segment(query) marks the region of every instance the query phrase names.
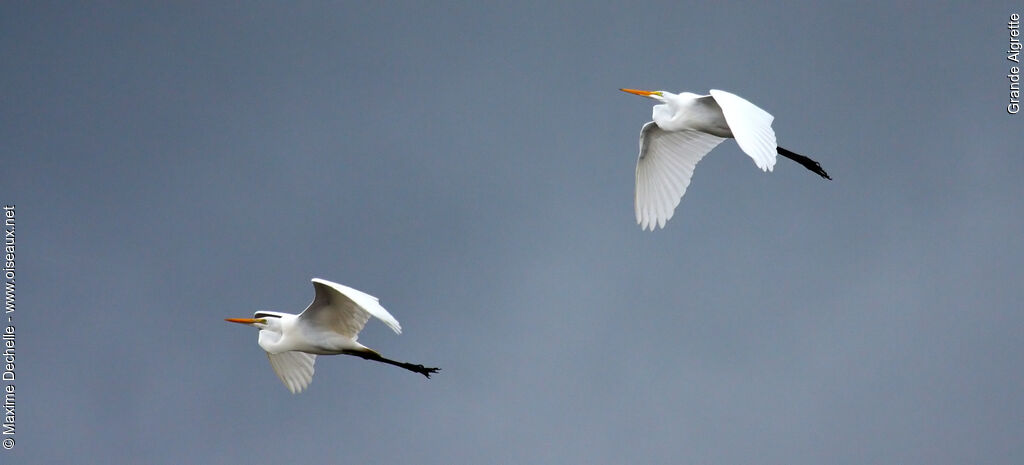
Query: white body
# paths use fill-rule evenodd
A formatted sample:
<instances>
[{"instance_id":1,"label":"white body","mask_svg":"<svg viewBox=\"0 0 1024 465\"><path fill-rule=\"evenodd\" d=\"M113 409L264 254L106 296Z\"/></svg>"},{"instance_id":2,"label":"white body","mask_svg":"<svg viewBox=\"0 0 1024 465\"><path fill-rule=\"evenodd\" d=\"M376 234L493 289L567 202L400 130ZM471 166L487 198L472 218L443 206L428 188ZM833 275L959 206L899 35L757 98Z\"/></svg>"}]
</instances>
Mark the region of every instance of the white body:
<instances>
[{"instance_id":1,"label":"white body","mask_svg":"<svg viewBox=\"0 0 1024 465\"><path fill-rule=\"evenodd\" d=\"M691 180L696 164L709 152L726 138L735 138L743 151L764 171L772 171L776 161L777 147L775 135L771 126L773 116L742 98L722 90L711 90L709 95L699 95L687 92L678 94L662 91L651 92L623 89L624 91L648 97L663 102L652 109L652 121L644 125L641 132L639 153L636 171L635 209L637 222L644 230L663 226L673 215Z\"/></svg>"},{"instance_id":2,"label":"white body","mask_svg":"<svg viewBox=\"0 0 1024 465\"><path fill-rule=\"evenodd\" d=\"M278 316L278 326L260 330L258 343L268 354L277 354L290 351L297 351L321 355L335 355L347 350L368 350L365 346L357 342L358 334L372 316L378 318L397 333L401 334L401 327L398 321L385 309L379 303L376 297L337 283L316 278L312 280L316 293L313 302L299 315L275 312L258 312L257 316L261 314Z\"/></svg>"},{"instance_id":3,"label":"white body","mask_svg":"<svg viewBox=\"0 0 1024 465\"><path fill-rule=\"evenodd\" d=\"M266 311L255 312L254 319L232 319L236 322L247 322L259 328L258 344L265 351L276 374L292 393L301 392L312 382L316 355L332 355L350 351L376 353L357 341L358 335L371 316L379 319L397 333L401 333L400 323L370 295L343 285L320 279L312 279L316 297L300 315Z\"/></svg>"}]
</instances>

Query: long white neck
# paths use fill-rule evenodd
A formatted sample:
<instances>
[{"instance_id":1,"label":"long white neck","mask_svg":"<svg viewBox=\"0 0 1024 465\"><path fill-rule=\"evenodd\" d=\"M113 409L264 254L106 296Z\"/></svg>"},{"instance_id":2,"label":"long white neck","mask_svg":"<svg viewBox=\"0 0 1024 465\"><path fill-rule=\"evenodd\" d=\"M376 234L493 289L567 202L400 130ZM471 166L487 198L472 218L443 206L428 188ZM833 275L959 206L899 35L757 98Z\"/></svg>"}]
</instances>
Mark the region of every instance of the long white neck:
<instances>
[{"instance_id":1,"label":"long white neck","mask_svg":"<svg viewBox=\"0 0 1024 465\"><path fill-rule=\"evenodd\" d=\"M295 323L296 317L293 315L283 315L279 318L268 319L268 326L260 331L258 337L258 343L261 348L270 353L278 353L295 350L292 343L287 336Z\"/></svg>"},{"instance_id":2,"label":"long white neck","mask_svg":"<svg viewBox=\"0 0 1024 465\"><path fill-rule=\"evenodd\" d=\"M261 348L270 353L277 353L284 352L281 342L282 336L279 332L267 329L260 329L258 337L258 343Z\"/></svg>"},{"instance_id":3,"label":"long white neck","mask_svg":"<svg viewBox=\"0 0 1024 465\"><path fill-rule=\"evenodd\" d=\"M662 91L661 98L661 104L655 105L652 109L652 120L657 123L660 128L669 131L683 129L679 124L680 116L684 99L680 99L680 95Z\"/></svg>"}]
</instances>

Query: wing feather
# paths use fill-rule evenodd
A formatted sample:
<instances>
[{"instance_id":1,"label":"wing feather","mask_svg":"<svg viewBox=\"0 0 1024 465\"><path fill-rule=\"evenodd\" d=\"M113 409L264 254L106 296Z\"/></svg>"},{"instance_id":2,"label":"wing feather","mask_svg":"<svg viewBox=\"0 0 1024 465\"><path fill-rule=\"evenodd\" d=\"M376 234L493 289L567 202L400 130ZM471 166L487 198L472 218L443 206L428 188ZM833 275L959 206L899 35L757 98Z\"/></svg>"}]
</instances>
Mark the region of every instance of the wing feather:
<instances>
[{"instance_id":1,"label":"wing feather","mask_svg":"<svg viewBox=\"0 0 1024 465\"><path fill-rule=\"evenodd\" d=\"M267 353L268 358L275 373L290 391L294 394L300 393L311 383L314 372L314 366L316 355L297 351L289 351L276 354Z\"/></svg>"},{"instance_id":2,"label":"wing feather","mask_svg":"<svg viewBox=\"0 0 1024 465\"><path fill-rule=\"evenodd\" d=\"M772 171L776 161L777 145L775 134L771 126L774 118L771 114L742 98L726 91L712 89L710 93L720 107L732 133L741 149L752 158L756 165L764 171Z\"/></svg>"},{"instance_id":3,"label":"wing feather","mask_svg":"<svg viewBox=\"0 0 1024 465\"><path fill-rule=\"evenodd\" d=\"M313 301L299 316L299 321L317 326L330 328L338 333L355 340L371 316L379 319L396 333L401 333L401 327L398 321L381 305L376 297L343 285L314 277L312 281L316 293Z\"/></svg>"},{"instance_id":4,"label":"wing feather","mask_svg":"<svg viewBox=\"0 0 1024 465\"><path fill-rule=\"evenodd\" d=\"M640 149L636 171L635 210L637 223L644 229L654 230L656 226L661 228L672 217L691 180L696 164L710 151L725 139L707 133L689 130L675 131L664 131L653 122L648 122L642 128L640 140Z\"/></svg>"}]
</instances>

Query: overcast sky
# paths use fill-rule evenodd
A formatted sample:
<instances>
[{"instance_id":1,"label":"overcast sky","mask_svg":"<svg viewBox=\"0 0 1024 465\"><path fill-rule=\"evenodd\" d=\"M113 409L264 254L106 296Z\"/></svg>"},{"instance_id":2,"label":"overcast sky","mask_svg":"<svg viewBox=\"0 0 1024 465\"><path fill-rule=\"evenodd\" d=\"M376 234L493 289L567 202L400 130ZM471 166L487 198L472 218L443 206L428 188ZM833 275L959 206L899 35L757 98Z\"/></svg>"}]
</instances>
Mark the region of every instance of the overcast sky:
<instances>
[{"instance_id":1,"label":"overcast sky","mask_svg":"<svg viewBox=\"0 0 1024 465\"><path fill-rule=\"evenodd\" d=\"M17 206L17 446L0 457L6 463L162 463L599 464L652 463L865 464L1024 464L1024 149L1024 115L1009 115L1008 21L1014 2L948 7L924 3L725 5L720 2L266 3L12 2L0 5L0 202ZM702 161L683 201L665 230L641 232L632 213L637 138L653 102L617 91L621 87L705 93L711 87L731 91L773 113L780 145L819 160L835 180L828 182L785 159L764 174L729 140ZM222 321L263 309L298 313L311 301L313 276L336 281L376 295L405 328L401 337L371 321L359 341L393 358L443 368L433 379L352 357L320 357L309 391L293 396L274 375L252 329Z\"/></svg>"}]
</instances>

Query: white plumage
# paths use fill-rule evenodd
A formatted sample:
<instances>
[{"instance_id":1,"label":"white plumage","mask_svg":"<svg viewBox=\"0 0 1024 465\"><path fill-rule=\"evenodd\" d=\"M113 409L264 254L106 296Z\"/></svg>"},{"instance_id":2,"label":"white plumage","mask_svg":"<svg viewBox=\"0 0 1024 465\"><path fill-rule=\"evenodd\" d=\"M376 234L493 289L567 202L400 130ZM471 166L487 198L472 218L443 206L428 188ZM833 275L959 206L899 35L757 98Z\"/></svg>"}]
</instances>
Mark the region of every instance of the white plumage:
<instances>
[{"instance_id":1,"label":"white plumage","mask_svg":"<svg viewBox=\"0 0 1024 465\"><path fill-rule=\"evenodd\" d=\"M316 278L312 280L315 291L314 299L300 315L267 311L257 311L252 318L229 318L225 321L250 325L260 329L258 343L266 352L273 370L289 390L293 393L301 392L312 382L316 355L346 354L394 365L428 376L440 370L387 359L357 341L359 333L372 316L379 319L396 333L401 334L401 327L398 321L381 305L376 297L337 283Z\"/></svg>"},{"instance_id":2,"label":"white plumage","mask_svg":"<svg viewBox=\"0 0 1024 465\"><path fill-rule=\"evenodd\" d=\"M690 183L697 163L726 138L735 138L741 149L764 171L772 171L776 162L776 153L790 158L826 178L831 180L817 162L777 146L775 134L772 128L773 116L745 99L725 91L712 89L709 95L698 95L686 92L677 95L670 92L621 89L626 92L651 98L663 103L653 107L652 121L645 124L641 131L639 153L636 170L635 210L637 223L645 230L664 226L671 217Z\"/></svg>"}]
</instances>

